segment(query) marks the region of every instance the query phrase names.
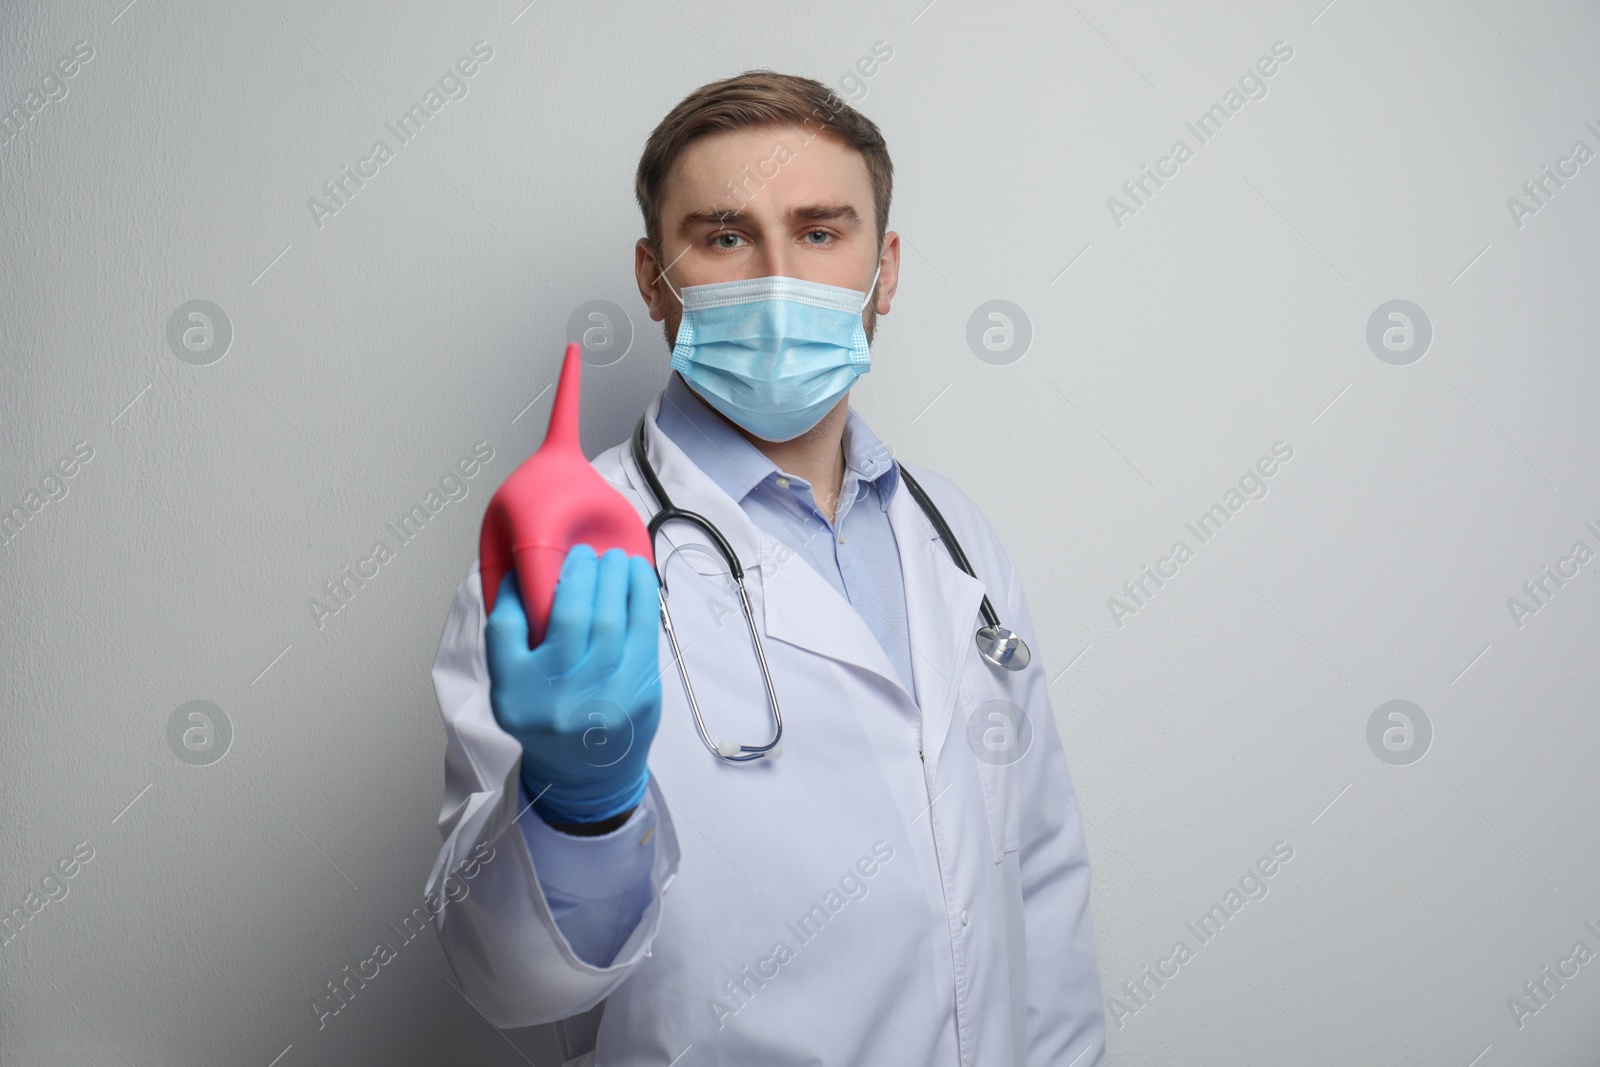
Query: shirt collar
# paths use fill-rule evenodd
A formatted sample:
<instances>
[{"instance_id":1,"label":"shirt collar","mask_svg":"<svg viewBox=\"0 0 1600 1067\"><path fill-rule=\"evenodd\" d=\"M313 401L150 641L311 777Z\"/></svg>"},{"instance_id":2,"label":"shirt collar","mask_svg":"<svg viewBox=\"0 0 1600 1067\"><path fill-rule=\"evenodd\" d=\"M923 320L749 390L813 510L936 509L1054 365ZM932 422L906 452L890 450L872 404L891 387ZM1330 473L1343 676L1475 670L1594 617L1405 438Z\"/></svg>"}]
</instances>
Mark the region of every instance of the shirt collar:
<instances>
[{"instance_id":1,"label":"shirt collar","mask_svg":"<svg viewBox=\"0 0 1600 1067\"><path fill-rule=\"evenodd\" d=\"M657 418L657 425L687 457L735 501L741 503L758 484L784 473L691 388L676 371L670 372ZM879 505L885 512L899 482L898 469L888 448L853 407L848 407L843 436L847 482L853 472L859 480L877 484Z\"/></svg>"}]
</instances>

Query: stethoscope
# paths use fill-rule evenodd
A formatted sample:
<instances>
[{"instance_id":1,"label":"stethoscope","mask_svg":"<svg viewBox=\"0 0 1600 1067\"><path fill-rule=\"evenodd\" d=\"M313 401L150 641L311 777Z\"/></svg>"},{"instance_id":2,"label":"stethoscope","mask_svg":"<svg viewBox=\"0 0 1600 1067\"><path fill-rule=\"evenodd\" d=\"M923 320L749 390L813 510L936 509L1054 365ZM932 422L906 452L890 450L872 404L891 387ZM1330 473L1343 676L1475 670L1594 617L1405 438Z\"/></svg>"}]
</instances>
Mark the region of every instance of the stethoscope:
<instances>
[{"instance_id":1,"label":"stethoscope","mask_svg":"<svg viewBox=\"0 0 1600 1067\"><path fill-rule=\"evenodd\" d=\"M710 735L695 697L667 603L666 577L660 574L658 594L663 627L670 641L698 731L707 748L724 761L735 763L779 756L783 726L779 705L744 580L744 570L732 548L714 524L697 513L673 505L647 456L644 431L648 414L640 419L632 444L632 454L659 506L647 528L653 546L661 526L675 518L691 522L707 534L723 557L736 588L771 705L775 729L773 739L764 745L742 745L731 741L715 742ZM974 640L985 661L1014 672L1026 668L1032 655L1021 637L1001 624L985 592L980 605L985 624L977 629ZM897 464L900 476L960 568L976 580L976 574L936 505L903 465Z\"/></svg>"}]
</instances>

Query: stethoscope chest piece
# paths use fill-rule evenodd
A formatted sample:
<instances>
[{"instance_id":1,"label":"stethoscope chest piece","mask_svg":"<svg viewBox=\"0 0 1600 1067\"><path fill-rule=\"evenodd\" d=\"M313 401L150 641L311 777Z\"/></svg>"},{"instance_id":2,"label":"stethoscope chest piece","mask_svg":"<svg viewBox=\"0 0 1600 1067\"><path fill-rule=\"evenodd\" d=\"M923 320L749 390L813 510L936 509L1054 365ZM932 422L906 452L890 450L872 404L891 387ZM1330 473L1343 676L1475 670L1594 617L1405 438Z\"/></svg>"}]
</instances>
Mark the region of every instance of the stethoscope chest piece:
<instances>
[{"instance_id":1,"label":"stethoscope chest piece","mask_svg":"<svg viewBox=\"0 0 1600 1067\"><path fill-rule=\"evenodd\" d=\"M994 665L1013 671L1020 671L1028 665L1031 655L1027 644L1012 630L996 624L982 626L977 630L975 638L978 649L985 660Z\"/></svg>"}]
</instances>

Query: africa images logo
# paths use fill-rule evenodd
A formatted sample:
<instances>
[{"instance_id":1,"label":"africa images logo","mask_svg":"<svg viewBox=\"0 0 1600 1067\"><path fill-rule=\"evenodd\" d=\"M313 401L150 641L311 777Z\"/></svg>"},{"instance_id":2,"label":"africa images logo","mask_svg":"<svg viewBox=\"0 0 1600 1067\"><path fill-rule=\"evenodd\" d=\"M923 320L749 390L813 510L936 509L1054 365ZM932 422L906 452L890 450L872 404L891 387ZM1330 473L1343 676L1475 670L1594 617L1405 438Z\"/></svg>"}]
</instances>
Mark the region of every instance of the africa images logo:
<instances>
[{"instance_id":1,"label":"africa images logo","mask_svg":"<svg viewBox=\"0 0 1600 1067\"><path fill-rule=\"evenodd\" d=\"M309 597L306 602L314 626L321 631L327 619L339 615L366 585L380 574L382 567L398 557L400 549L415 540L429 522L449 504L465 499L470 490L470 480L494 459L495 451L489 442L481 440L475 444L471 453L458 459L454 467L438 479L437 488L430 488L420 502L413 505L393 521L385 523L385 530L394 536L395 543L392 547L386 538L376 539L367 555L356 558L353 564L343 565L337 575L323 583L325 598Z\"/></svg>"},{"instance_id":2,"label":"africa images logo","mask_svg":"<svg viewBox=\"0 0 1600 1067\"><path fill-rule=\"evenodd\" d=\"M785 923L785 929L795 942L793 947L782 937L776 940L767 954L756 962L754 972L749 965L741 966L739 974L723 982L724 997L708 997L710 1012L719 1029L752 1002L755 996L780 975L782 968L796 958L799 949L819 936L831 920L851 902L863 900L870 891L869 881L895 856L893 847L881 839L871 844L871 855L862 855L837 881L837 888L830 887L823 896L795 919Z\"/></svg>"},{"instance_id":3,"label":"africa images logo","mask_svg":"<svg viewBox=\"0 0 1600 1067\"><path fill-rule=\"evenodd\" d=\"M354 167L343 165L333 179L321 183L324 198L308 197L306 204L317 230L324 228L327 219L340 212L369 181L377 177L382 167L396 157L398 148L410 143L449 102L465 99L469 92L469 82L494 55L494 50L482 39L472 45L469 55L462 56L439 77L436 89L430 85L419 102L413 104L396 119L384 122L384 127L395 140L394 146L381 137L372 144L367 154L357 160Z\"/></svg>"},{"instance_id":4,"label":"africa images logo","mask_svg":"<svg viewBox=\"0 0 1600 1067\"><path fill-rule=\"evenodd\" d=\"M469 881L475 878L496 857L496 850L486 842L479 842L463 861L446 874L442 884L444 895L430 891L419 905L402 917L397 925L391 920L387 926L395 935L394 945L387 939L376 942L370 955L357 961L353 969L347 963L335 978L325 981L322 991L306 999L317 1020L319 1031L326 1029L329 1019L340 1014L369 983L377 979L386 967L399 957L398 950L415 941L448 904L464 900L470 893Z\"/></svg>"}]
</instances>

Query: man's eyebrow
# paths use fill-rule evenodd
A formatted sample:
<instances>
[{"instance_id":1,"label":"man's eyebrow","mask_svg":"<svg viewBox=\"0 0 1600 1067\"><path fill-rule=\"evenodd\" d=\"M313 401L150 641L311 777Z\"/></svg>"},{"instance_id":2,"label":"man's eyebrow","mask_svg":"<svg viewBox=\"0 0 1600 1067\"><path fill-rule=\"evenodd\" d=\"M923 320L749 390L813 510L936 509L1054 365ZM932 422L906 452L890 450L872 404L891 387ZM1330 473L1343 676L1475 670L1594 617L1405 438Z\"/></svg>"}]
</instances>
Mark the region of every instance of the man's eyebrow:
<instances>
[{"instance_id":1,"label":"man's eyebrow","mask_svg":"<svg viewBox=\"0 0 1600 1067\"><path fill-rule=\"evenodd\" d=\"M790 222L801 222L837 221L855 226L861 222L860 215L853 206L847 203L831 204L812 204L794 208L787 214ZM715 226L748 223L752 217L751 213L743 209L710 207L686 213L681 219L681 229L686 230L699 226Z\"/></svg>"}]
</instances>

